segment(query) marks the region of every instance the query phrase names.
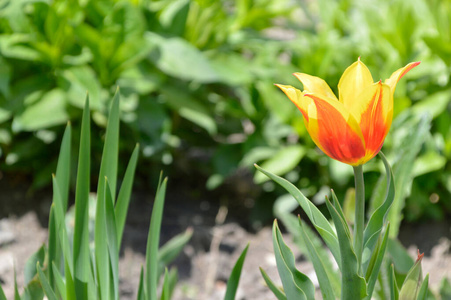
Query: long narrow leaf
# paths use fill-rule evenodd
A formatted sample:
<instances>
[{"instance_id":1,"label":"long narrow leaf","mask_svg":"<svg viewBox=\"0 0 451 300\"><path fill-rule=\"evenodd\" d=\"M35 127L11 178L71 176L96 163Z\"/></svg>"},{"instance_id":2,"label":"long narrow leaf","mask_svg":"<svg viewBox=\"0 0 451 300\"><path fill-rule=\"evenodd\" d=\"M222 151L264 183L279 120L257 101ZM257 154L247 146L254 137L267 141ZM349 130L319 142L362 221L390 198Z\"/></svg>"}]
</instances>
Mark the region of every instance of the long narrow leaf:
<instances>
[{"instance_id":1,"label":"long narrow leaf","mask_svg":"<svg viewBox=\"0 0 451 300\"><path fill-rule=\"evenodd\" d=\"M75 197L75 214L74 237L73 245L74 273L75 292L78 299L87 299L87 285L89 268L86 267L90 264L89 247L89 230L88 226L89 210L88 203L90 186L90 121L89 98L87 97L82 119L79 156L78 163L77 179Z\"/></svg>"},{"instance_id":2,"label":"long narrow leaf","mask_svg":"<svg viewBox=\"0 0 451 300\"><path fill-rule=\"evenodd\" d=\"M118 246L118 252L121 245L122 237L128 210L134 177L136 167L138 159L139 153L139 145L137 144L132 154L127 167L120 190L118 196L117 201L115 206L115 210L118 238L117 236Z\"/></svg>"},{"instance_id":3,"label":"long narrow leaf","mask_svg":"<svg viewBox=\"0 0 451 300\"><path fill-rule=\"evenodd\" d=\"M394 266L392 263L390 266L389 275L389 279L388 277L389 282L390 294L390 300L398 300L399 298L399 291L398 286L396 281L395 270Z\"/></svg>"},{"instance_id":4,"label":"long narrow leaf","mask_svg":"<svg viewBox=\"0 0 451 300\"><path fill-rule=\"evenodd\" d=\"M334 275L328 273L331 271L326 268L313 244L307 235L302 224L301 220L299 218L299 223L301 227L301 232L303 240L307 247L309 259L312 263L314 267L317 278L319 283L322 296L324 300L334 300L338 298L334 293L329 277Z\"/></svg>"},{"instance_id":5,"label":"long narrow leaf","mask_svg":"<svg viewBox=\"0 0 451 300\"><path fill-rule=\"evenodd\" d=\"M270 290L271 290L278 300L287 300L287 298L285 294L282 290L277 287L267 274L261 267L260 270L261 274Z\"/></svg>"},{"instance_id":6,"label":"long narrow leaf","mask_svg":"<svg viewBox=\"0 0 451 300\"><path fill-rule=\"evenodd\" d=\"M242 252L240 256L236 262L229 277L227 284L226 294L225 295L224 300L234 300L237 291L240 278L241 274L242 267L249 247L249 243Z\"/></svg>"},{"instance_id":7,"label":"long narrow leaf","mask_svg":"<svg viewBox=\"0 0 451 300\"><path fill-rule=\"evenodd\" d=\"M110 197L108 201L114 202L117 173L118 155L119 125L119 93L117 90L112 102L107 126L98 182L96 215L95 234L95 252L96 272L98 283L98 291L101 300L108 300L113 296L109 294L110 288L110 278L111 272L110 268L107 243L105 243L105 238L107 229L105 217L106 197L106 189L109 184ZM108 178L108 184L105 183Z\"/></svg>"},{"instance_id":8,"label":"long narrow leaf","mask_svg":"<svg viewBox=\"0 0 451 300\"><path fill-rule=\"evenodd\" d=\"M59 271L58 267L56 266L54 262L53 261L51 267L53 270L54 277L55 283L55 289L62 299L65 300L67 299L66 290L65 284L62 276Z\"/></svg>"},{"instance_id":9,"label":"long narrow leaf","mask_svg":"<svg viewBox=\"0 0 451 300\"><path fill-rule=\"evenodd\" d=\"M386 172L387 180L386 187L387 185L385 200L374 212L371 216L366 227L364 231L364 245L363 249L364 256L362 259L364 274L366 271L368 266L369 260L369 253L372 253L382 227L388 214L390 208L393 202L395 195L395 186L393 180L393 173L391 168L388 162L382 152L379 152L379 156L380 156L384 164Z\"/></svg>"},{"instance_id":10,"label":"long narrow leaf","mask_svg":"<svg viewBox=\"0 0 451 300\"><path fill-rule=\"evenodd\" d=\"M334 206L333 206L327 198L326 201L327 207L331 215L337 230L341 255L342 286L341 295L341 299L361 299L366 296L366 286L365 279L358 275L358 270L357 259L352 246L352 242L346 222L341 216Z\"/></svg>"},{"instance_id":11,"label":"long narrow leaf","mask_svg":"<svg viewBox=\"0 0 451 300\"><path fill-rule=\"evenodd\" d=\"M366 299L371 300L374 289L380 270L385 254L386 250L389 232L389 225L388 223L383 239L379 238L378 242L373 252L366 275L367 285L367 289L368 295Z\"/></svg>"},{"instance_id":12,"label":"long narrow leaf","mask_svg":"<svg viewBox=\"0 0 451 300\"><path fill-rule=\"evenodd\" d=\"M427 299L428 291L429 273L428 275L427 273L425 277L418 293L417 300L425 300Z\"/></svg>"},{"instance_id":13,"label":"long narrow leaf","mask_svg":"<svg viewBox=\"0 0 451 300\"><path fill-rule=\"evenodd\" d=\"M192 237L192 229L188 228L185 232L174 237L166 243L159 249L158 256L158 260L160 265L160 269L158 274L161 274L164 269L168 264L174 260L183 249L184 247Z\"/></svg>"},{"instance_id":14,"label":"long narrow leaf","mask_svg":"<svg viewBox=\"0 0 451 300\"><path fill-rule=\"evenodd\" d=\"M110 290L110 273L111 273L109 260L107 239L106 241L107 234L105 210L106 202L105 193L106 186L103 182L102 187L104 191L101 193L102 198L98 193L96 205L96 215L94 231L95 233L94 239L95 243L95 248L94 252L95 258L95 274L97 282L97 290L100 300L109 300L112 295L109 294ZM103 177L103 181L106 182L106 177Z\"/></svg>"},{"instance_id":15,"label":"long narrow leaf","mask_svg":"<svg viewBox=\"0 0 451 300\"><path fill-rule=\"evenodd\" d=\"M67 211L69 190L70 177L71 147L71 125L68 121L62 140L58 160L56 173L56 177L59 187L61 195L61 199L63 204L63 211L65 212Z\"/></svg>"},{"instance_id":16,"label":"long narrow leaf","mask_svg":"<svg viewBox=\"0 0 451 300\"><path fill-rule=\"evenodd\" d=\"M295 264L294 256L290 249L284 242L276 221L275 219L273 227L273 243L277 266L287 298L290 299L309 300L314 298L314 288L313 284L308 277L296 269Z\"/></svg>"},{"instance_id":17,"label":"long narrow leaf","mask_svg":"<svg viewBox=\"0 0 451 300\"><path fill-rule=\"evenodd\" d=\"M164 204L167 182L166 177L162 182L160 178L155 200L153 207L150 225L146 251L146 288L148 295L147 295L149 300L157 300L158 267L158 249L159 245L161 224Z\"/></svg>"},{"instance_id":18,"label":"long narrow leaf","mask_svg":"<svg viewBox=\"0 0 451 300\"><path fill-rule=\"evenodd\" d=\"M140 274L140 278L137 293L137 300L146 300L147 298L147 294L145 289L144 280L144 269L142 266Z\"/></svg>"},{"instance_id":19,"label":"long narrow leaf","mask_svg":"<svg viewBox=\"0 0 451 300\"><path fill-rule=\"evenodd\" d=\"M112 198L112 196L110 192L109 183L105 177L105 202L104 200L105 208L106 238L108 249L108 254L110 265L110 277L112 277L112 286L109 287L113 290L113 295L109 295L111 300L114 295L114 299L119 299L119 273L118 269L119 261L119 254L117 244L116 218L114 214L114 208Z\"/></svg>"},{"instance_id":20,"label":"long narrow leaf","mask_svg":"<svg viewBox=\"0 0 451 300\"><path fill-rule=\"evenodd\" d=\"M57 300L57 297L55 293L51 287L49 282L38 262L36 267L41 285L42 285L43 290L48 299L49 300Z\"/></svg>"},{"instance_id":21,"label":"long narrow leaf","mask_svg":"<svg viewBox=\"0 0 451 300\"><path fill-rule=\"evenodd\" d=\"M116 192L117 169L118 161L119 126L119 90L117 90L113 98L108 118L108 123L106 129L105 141L103 151L99 175L97 194L98 198L104 198L105 176L108 180L108 183L110 187L110 191L114 204L114 200Z\"/></svg>"},{"instance_id":22,"label":"long narrow leaf","mask_svg":"<svg viewBox=\"0 0 451 300\"><path fill-rule=\"evenodd\" d=\"M263 169L257 165L254 165L257 169L277 183L287 190L296 200L307 215L309 219L312 223L331 251L336 261L340 268L341 268L340 250L336 233L335 232L329 222L313 203L309 200L292 184L286 180L267 171Z\"/></svg>"}]
</instances>

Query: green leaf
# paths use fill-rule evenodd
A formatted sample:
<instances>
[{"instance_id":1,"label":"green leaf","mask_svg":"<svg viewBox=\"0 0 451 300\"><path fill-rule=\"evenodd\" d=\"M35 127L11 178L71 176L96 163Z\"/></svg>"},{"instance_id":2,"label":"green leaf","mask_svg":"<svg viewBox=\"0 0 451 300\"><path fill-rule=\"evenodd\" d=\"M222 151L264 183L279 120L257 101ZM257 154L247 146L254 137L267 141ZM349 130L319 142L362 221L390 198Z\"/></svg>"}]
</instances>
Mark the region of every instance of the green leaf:
<instances>
[{"instance_id":1,"label":"green leaf","mask_svg":"<svg viewBox=\"0 0 451 300\"><path fill-rule=\"evenodd\" d=\"M21 300L21 298L18 290L17 281L17 277L15 267L14 269L14 300Z\"/></svg>"},{"instance_id":2,"label":"green leaf","mask_svg":"<svg viewBox=\"0 0 451 300\"><path fill-rule=\"evenodd\" d=\"M249 243L242 252L240 256L236 262L229 277L227 284L227 287L225 295L224 300L234 300L237 291L242 269L248 248L249 248Z\"/></svg>"},{"instance_id":3,"label":"green leaf","mask_svg":"<svg viewBox=\"0 0 451 300\"><path fill-rule=\"evenodd\" d=\"M43 245L31 256L28 259L25 264L24 275L25 285L27 285L36 277L37 273L36 265L39 263L40 264L44 264L45 254L45 246Z\"/></svg>"},{"instance_id":4,"label":"green leaf","mask_svg":"<svg viewBox=\"0 0 451 300\"><path fill-rule=\"evenodd\" d=\"M100 198L104 197L104 185L106 184L105 177L108 179L108 183L110 187L110 192L112 197L113 203L115 203L115 199L117 175L119 135L119 104L120 98L119 89L117 89L112 101L108 118L108 122L106 130L105 139L100 169L97 194Z\"/></svg>"},{"instance_id":5,"label":"green leaf","mask_svg":"<svg viewBox=\"0 0 451 300\"><path fill-rule=\"evenodd\" d=\"M186 119L204 129L211 135L217 134L217 125L212 113L204 103L194 98L189 95L189 91L185 91L180 89L174 89L173 86L163 86L161 91L163 100L166 101L167 105L177 112L180 116Z\"/></svg>"},{"instance_id":6,"label":"green leaf","mask_svg":"<svg viewBox=\"0 0 451 300\"><path fill-rule=\"evenodd\" d=\"M339 266L341 264L339 243L335 232L329 222L313 203L309 200L292 184L288 181L267 171L256 165L255 166L258 170L267 176L287 190L296 200L307 215L309 219L312 223L331 251L333 255Z\"/></svg>"},{"instance_id":7,"label":"green leaf","mask_svg":"<svg viewBox=\"0 0 451 300\"><path fill-rule=\"evenodd\" d=\"M335 276L330 273L334 271L326 267L312 242L306 233L303 225L299 217L299 222L304 243L306 244L308 251L308 256L314 267L317 278L319 283L322 296L324 300L334 300L338 298L334 293L334 290L331 284L329 277Z\"/></svg>"},{"instance_id":8,"label":"green leaf","mask_svg":"<svg viewBox=\"0 0 451 300\"><path fill-rule=\"evenodd\" d=\"M193 231L190 227L182 234L177 235L171 239L160 248L158 254L158 260L160 267L158 274L161 274L165 267L177 257L179 253L183 250L184 246L188 243L192 236Z\"/></svg>"},{"instance_id":9,"label":"green leaf","mask_svg":"<svg viewBox=\"0 0 451 300\"><path fill-rule=\"evenodd\" d=\"M7 299L4 292L2 287L0 285L0 300L7 300Z\"/></svg>"},{"instance_id":10,"label":"green leaf","mask_svg":"<svg viewBox=\"0 0 451 300\"><path fill-rule=\"evenodd\" d=\"M88 205L90 185L90 120L89 99L87 96L82 119L79 156L75 198L75 214L74 237L73 245L74 271L74 277L75 291L77 299L88 299L87 288L90 268L86 267L90 265L89 238L89 230L88 226L89 216L89 209Z\"/></svg>"},{"instance_id":11,"label":"green leaf","mask_svg":"<svg viewBox=\"0 0 451 300\"><path fill-rule=\"evenodd\" d=\"M169 281L168 270L166 267L165 270L163 280L162 293L160 299L161 300L169 300Z\"/></svg>"},{"instance_id":12,"label":"green leaf","mask_svg":"<svg viewBox=\"0 0 451 300\"><path fill-rule=\"evenodd\" d=\"M24 288L24 292L21 298L21 300L41 300L45 296L40 283L36 278L29 282L29 284Z\"/></svg>"},{"instance_id":13,"label":"green leaf","mask_svg":"<svg viewBox=\"0 0 451 300\"><path fill-rule=\"evenodd\" d=\"M31 105L26 107L24 111L14 117L13 124L14 131L35 131L40 129L47 128L57 125L63 124L68 121L69 116L66 110L66 94L60 89L56 88L46 93L36 102Z\"/></svg>"},{"instance_id":14,"label":"green leaf","mask_svg":"<svg viewBox=\"0 0 451 300\"><path fill-rule=\"evenodd\" d=\"M58 160L56 174L56 179L58 183L59 189L61 195L61 199L63 204L63 211L66 212L68 205L68 200L70 177L71 151L71 123L69 122L66 127L62 140Z\"/></svg>"},{"instance_id":15,"label":"green leaf","mask_svg":"<svg viewBox=\"0 0 451 300\"><path fill-rule=\"evenodd\" d=\"M114 296L109 294L111 286L109 285L110 281L110 277L112 270L109 261L108 239L106 244L105 239L108 233L106 214L106 207L113 206L116 189L117 170L118 160L119 126L119 90L117 90L112 102L106 130L105 140L100 168L97 195L96 221L95 226L95 258L99 291L100 299L108 300ZM107 200L112 203L106 203ZM107 185L109 190L106 191Z\"/></svg>"},{"instance_id":16,"label":"green leaf","mask_svg":"<svg viewBox=\"0 0 451 300\"><path fill-rule=\"evenodd\" d=\"M294 256L290 249L284 242L276 221L275 219L273 229L273 243L277 266L279 274L281 278L284 289L288 299L295 299L304 300L314 299L314 288L313 284L308 277L296 269L295 264Z\"/></svg>"},{"instance_id":17,"label":"green leaf","mask_svg":"<svg viewBox=\"0 0 451 300\"><path fill-rule=\"evenodd\" d=\"M149 300L157 300L158 267L158 249L159 245L161 224L164 204L166 188L167 184L167 177L162 182L160 177L160 180L157 191L153 207L149 231L146 250L146 282L148 297Z\"/></svg>"},{"instance_id":18,"label":"green leaf","mask_svg":"<svg viewBox=\"0 0 451 300\"><path fill-rule=\"evenodd\" d=\"M442 278L440 285L440 293L441 299L451 299L451 285L448 278L444 277L445 278Z\"/></svg>"},{"instance_id":19,"label":"green leaf","mask_svg":"<svg viewBox=\"0 0 451 300\"><path fill-rule=\"evenodd\" d=\"M117 227L117 231L118 251L120 250L123 232L127 215L130 199L134 177L136 167L138 159L139 153L139 145L137 144L132 154L130 159L124 176L115 207L116 223Z\"/></svg>"},{"instance_id":20,"label":"green leaf","mask_svg":"<svg viewBox=\"0 0 451 300\"><path fill-rule=\"evenodd\" d=\"M178 273L176 269L174 268L172 269L168 272L167 268L165 268L164 277L163 281L162 294L160 298L160 300L170 300L172 296L175 287L178 280Z\"/></svg>"},{"instance_id":21,"label":"green leaf","mask_svg":"<svg viewBox=\"0 0 451 300\"><path fill-rule=\"evenodd\" d=\"M50 284L40 266L39 261L36 266L39 278L41 284L45 294L47 296L48 300L56 300L58 299L55 293L51 287Z\"/></svg>"},{"instance_id":22,"label":"green leaf","mask_svg":"<svg viewBox=\"0 0 451 300\"><path fill-rule=\"evenodd\" d=\"M260 167L276 175L280 175L285 174L292 170L299 164L301 160L304 156L306 152L305 148L300 145L294 145L290 146L284 147L277 152L270 158L261 164L263 165ZM268 178L261 173L256 173L254 179L255 183L260 184L268 180Z\"/></svg>"},{"instance_id":23,"label":"green leaf","mask_svg":"<svg viewBox=\"0 0 451 300\"><path fill-rule=\"evenodd\" d=\"M53 271L56 290L63 300L64 300L68 299L66 293L66 287L62 276L58 268L55 264L55 262L52 262L51 267Z\"/></svg>"},{"instance_id":24,"label":"green leaf","mask_svg":"<svg viewBox=\"0 0 451 300\"><path fill-rule=\"evenodd\" d=\"M428 290L429 274L427 274L422 283L420 289L418 293L417 300L427 300L428 296Z\"/></svg>"},{"instance_id":25,"label":"green leaf","mask_svg":"<svg viewBox=\"0 0 451 300\"><path fill-rule=\"evenodd\" d=\"M140 274L140 278L137 293L137 300L147 300L147 295L144 283L144 269L142 266Z\"/></svg>"},{"instance_id":26,"label":"green leaf","mask_svg":"<svg viewBox=\"0 0 451 300\"><path fill-rule=\"evenodd\" d=\"M393 180L393 173L390 166L383 153L379 151L379 155L384 163L387 178L386 183L387 188L385 194L385 199L383 203L374 211L370 218L364 231L364 240L362 264L363 264L363 271L366 272L371 254L377 241L390 208L393 202L395 195L395 186Z\"/></svg>"},{"instance_id":27,"label":"green leaf","mask_svg":"<svg viewBox=\"0 0 451 300\"><path fill-rule=\"evenodd\" d=\"M110 270L109 274L112 280L110 287L113 291L113 295L110 294L110 298L119 299L119 272L118 268L119 262L119 255L117 243L117 234L113 202L112 196L110 190L109 183L105 177L105 197L104 204L105 216L106 240L108 248L108 253L107 257L109 257Z\"/></svg>"},{"instance_id":28,"label":"green leaf","mask_svg":"<svg viewBox=\"0 0 451 300\"><path fill-rule=\"evenodd\" d=\"M415 263L409 271L405 280L401 288L399 295L399 300L408 300L417 299L423 280L421 262L424 254L419 254L417 259Z\"/></svg>"},{"instance_id":29,"label":"green leaf","mask_svg":"<svg viewBox=\"0 0 451 300\"><path fill-rule=\"evenodd\" d=\"M303 221L295 217L291 212L298 207L298 204L289 193L278 198L274 204L274 215L283 222L286 228L293 236L296 244L302 253L310 253L307 244L303 236L305 234L314 248L317 254L328 274L330 282L336 295L340 295L340 280L338 272L335 270L335 266L330 259L330 252L324 247L324 243L308 225ZM311 260L309 255L306 256ZM300 223L302 223L302 228L300 224Z\"/></svg>"},{"instance_id":30,"label":"green leaf","mask_svg":"<svg viewBox=\"0 0 451 300\"><path fill-rule=\"evenodd\" d=\"M271 290L278 300L287 300L287 298L284 292L274 284L274 283L269 277L265 271L261 268L260 267L260 271L265 281L265 282L269 288Z\"/></svg>"},{"instance_id":31,"label":"green leaf","mask_svg":"<svg viewBox=\"0 0 451 300\"><path fill-rule=\"evenodd\" d=\"M393 264L390 265L389 276L389 281L390 295L390 299L393 300L398 300L399 298L399 291L396 279L395 271L394 266Z\"/></svg>"},{"instance_id":32,"label":"green leaf","mask_svg":"<svg viewBox=\"0 0 451 300\"><path fill-rule=\"evenodd\" d=\"M366 299L371 300L372 296L380 271L381 266L385 255L388 238L389 230L389 223L386 228L385 233L382 239L381 238L382 236L379 237L378 242L374 250L367 268L366 274L365 278L367 282L367 291L368 295Z\"/></svg>"},{"instance_id":33,"label":"green leaf","mask_svg":"<svg viewBox=\"0 0 451 300\"><path fill-rule=\"evenodd\" d=\"M341 260L342 284L341 299L361 299L367 296L365 279L358 275L358 267L357 258L353 248L349 229L342 213L340 214L327 198L326 200L326 204L334 222L337 233L340 248Z\"/></svg>"},{"instance_id":34,"label":"green leaf","mask_svg":"<svg viewBox=\"0 0 451 300\"><path fill-rule=\"evenodd\" d=\"M97 110L101 109L101 102L103 97L100 83L97 74L87 65L82 66L75 66L64 70L61 74L61 85L64 89L68 99L69 103L76 107L83 108L85 103L80 99L80 95L86 95L88 92L92 101L90 101L90 108L93 110Z\"/></svg>"},{"instance_id":35,"label":"green leaf","mask_svg":"<svg viewBox=\"0 0 451 300\"><path fill-rule=\"evenodd\" d=\"M204 54L188 42L185 40L177 37L167 38L154 34L148 33L146 37L153 43L157 45L159 49L159 55L154 57L154 61L160 70L169 75L184 80L192 80L201 83L210 83L218 81L219 77Z\"/></svg>"}]
</instances>

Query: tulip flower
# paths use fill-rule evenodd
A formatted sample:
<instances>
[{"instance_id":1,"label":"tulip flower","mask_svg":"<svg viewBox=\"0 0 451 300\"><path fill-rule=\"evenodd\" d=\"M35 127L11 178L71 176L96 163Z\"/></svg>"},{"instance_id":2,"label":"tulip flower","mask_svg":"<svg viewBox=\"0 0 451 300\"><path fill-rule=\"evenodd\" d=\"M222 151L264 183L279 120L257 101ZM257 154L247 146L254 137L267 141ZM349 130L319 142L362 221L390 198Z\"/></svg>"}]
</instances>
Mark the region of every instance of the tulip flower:
<instances>
[{"instance_id":1,"label":"tulip flower","mask_svg":"<svg viewBox=\"0 0 451 300\"><path fill-rule=\"evenodd\" d=\"M336 97L326 82L320 78L302 73L293 73L303 84L305 90L301 91L291 86L276 84L301 111L307 129L315 144L325 153L332 158L344 163L354 166L362 165L374 157L380 150L391 125L393 116L393 95L398 81L409 71L421 62L415 62L411 63L397 70L385 81L374 82L369 70L360 59L345 70L338 84L339 98Z\"/></svg>"}]
</instances>

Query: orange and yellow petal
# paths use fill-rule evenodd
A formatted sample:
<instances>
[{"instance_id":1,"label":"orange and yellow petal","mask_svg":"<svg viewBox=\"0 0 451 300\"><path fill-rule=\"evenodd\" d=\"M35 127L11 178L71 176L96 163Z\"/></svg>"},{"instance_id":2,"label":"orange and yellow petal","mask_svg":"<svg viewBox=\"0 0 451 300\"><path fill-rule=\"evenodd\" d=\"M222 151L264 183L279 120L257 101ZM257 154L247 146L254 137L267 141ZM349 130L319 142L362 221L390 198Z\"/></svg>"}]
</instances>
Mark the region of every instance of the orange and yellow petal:
<instances>
[{"instance_id":1,"label":"orange and yellow petal","mask_svg":"<svg viewBox=\"0 0 451 300\"><path fill-rule=\"evenodd\" d=\"M358 97L367 86L373 84L373 79L371 74L369 70L363 62L361 62L359 57L357 62L353 63L350 67L347 68L340 79L338 86L339 94L339 99L343 104L345 108L353 114L355 110L362 111L361 107L367 106Z\"/></svg>"},{"instance_id":2,"label":"orange and yellow petal","mask_svg":"<svg viewBox=\"0 0 451 300\"><path fill-rule=\"evenodd\" d=\"M390 78L385 80L385 84L389 85L391 89L391 92L394 93L396 86L397 82L408 72L412 69L420 64L420 62L415 62L407 64L405 67L399 69L393 73L390 77Z\"/></svg>"},{"instance_id":3,"label":"orange and yellow petal","mask_svg":"<svg viewBox=\"0 0 451 300\"><path fill-rule=\"evenodd\" d=\"M274 84L283 91L288 97L298 108L301 112L306 122L307 120L307 123L309 119L308 114L308 108L312 101L310 98L304 97L304 93L297 89L289 85L288 85Z\"/></svg>"},{"instance_id":4,"label":"orange and yellow petal","mask_svg":"<svg viewBox=\"0 0 451 300\"><path fill-rule=\"evenodd\" d=\"M337 98L327 83L322 79L318 77L309 75L304 73L294 73L293 75L303 84L304 88L303 92L306 93L311 93L316 95L322 98L328 98L336 100L338 100Z\"/></svg>"},{"instance_id":5,"label":"orange and yellow petal","mask_svg":"<svg viewBox=\"0 0 451 300\"><path fill-rule=\"evenodd\" d=\"M361 163L363 164L375 156L380 150L383 144L385 138L390 128L393 114L393 96L389 86L380 82L378 82L362 93L362 98L369 99L367 108L362 112L359 123L365 142L366 151L365 158Z\"/></svg>"},{"instance_id":6,"label":"orange and yellow petal","mask_svg":"<svg viewBox=\"0 0 451 300\"><path fill-rule=\"evenodd\" d=\"M354 165L358 165L360 160L365 156L365 148L364 141L358 125L352 115L343 111L342 104L336 100L336 103L323 99L311 94L304 95L312 99L314 105L310 106L308 111L309 119L307 130L317 146L330 157L347 164Z\"/></svg>"}]
</instances>

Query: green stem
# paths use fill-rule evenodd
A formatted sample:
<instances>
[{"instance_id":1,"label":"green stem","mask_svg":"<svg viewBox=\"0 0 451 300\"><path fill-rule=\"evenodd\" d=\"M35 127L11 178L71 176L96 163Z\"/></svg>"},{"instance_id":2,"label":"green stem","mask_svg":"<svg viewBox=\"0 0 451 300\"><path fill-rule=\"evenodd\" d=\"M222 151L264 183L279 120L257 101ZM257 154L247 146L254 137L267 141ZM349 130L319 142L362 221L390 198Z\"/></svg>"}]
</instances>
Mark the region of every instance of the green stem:
<instances>
[{"instance_id":1,"label":"green stem","mask_svg":"<svg viewBox=\"0 0 451 300\"><path fill-rule=\"evenodd\" d=\"M354 167L355 185L355 213L354 236L354 248L356 253L358 265L358 273L361 274L362 270L361 266L362 264L363 238L365 217L365 189L364 184L363 169L362 165Z\"/></svg>"}]
</instances>

